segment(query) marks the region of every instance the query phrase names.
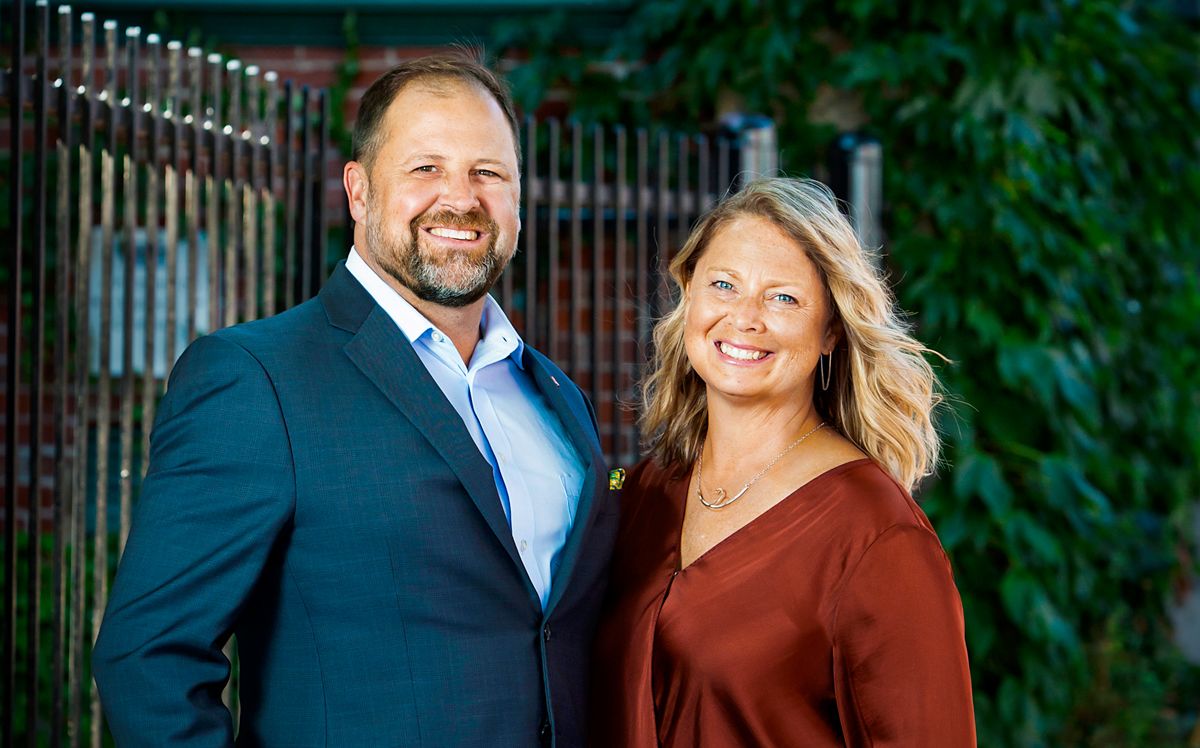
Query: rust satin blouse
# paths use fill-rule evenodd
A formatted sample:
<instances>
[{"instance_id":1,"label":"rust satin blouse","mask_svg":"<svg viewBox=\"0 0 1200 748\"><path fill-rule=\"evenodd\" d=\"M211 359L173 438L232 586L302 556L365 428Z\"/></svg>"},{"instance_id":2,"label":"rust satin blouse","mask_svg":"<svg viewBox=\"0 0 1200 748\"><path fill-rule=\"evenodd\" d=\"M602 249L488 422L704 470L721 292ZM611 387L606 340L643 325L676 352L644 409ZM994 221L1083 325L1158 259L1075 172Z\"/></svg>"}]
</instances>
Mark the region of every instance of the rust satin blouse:
<instances>
[{"instance_id":1,"label":"rust satin blouse","mask_svg":"<svg viewBox=\"0 0 1200 748\"><path fill-rule=\"evenodd\" d=\"M596 641L593 746L806 746L891 746L950 748L975 745L973 710L961 605L947 559L927 519L908 494L872 461L865 459L839 466L817 477L679 571L679 542L688 479L673 479L650 462L640 463L626 481L608 608Z\"/></svg>"}]
</instances>

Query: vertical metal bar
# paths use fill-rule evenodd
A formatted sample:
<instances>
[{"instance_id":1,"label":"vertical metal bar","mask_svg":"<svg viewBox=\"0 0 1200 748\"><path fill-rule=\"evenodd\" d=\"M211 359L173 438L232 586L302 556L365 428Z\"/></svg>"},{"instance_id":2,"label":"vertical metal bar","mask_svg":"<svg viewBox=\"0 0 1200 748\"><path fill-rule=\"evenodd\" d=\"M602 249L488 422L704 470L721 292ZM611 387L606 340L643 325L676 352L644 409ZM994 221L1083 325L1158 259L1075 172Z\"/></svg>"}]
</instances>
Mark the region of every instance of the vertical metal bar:
<instances>
[{"instance_id":1,"label":"vertical metal bar","mask_svg":"<svg viewBox=\"0 0 1200 748\"><path fill-rule=\"evenodd\" d=\"M591 371L591 395L593 405L599 416L604 407L616 406L613 396L604 397L601 365L605 358L603 351L605 316L605 280L607 270L605 260L605 146L603 129L597 125L593 131L593 170L592 199L593 226L591 268L591 314L592 318L590 367ZM613 440L610 434L609 455L613 454ZM603 420L598 429L603 440ZM613 361L613 372L616 367Z\"/></svg>"},{"instance_id":2,"label":"vertical metal bar","mask_svg":"<svg viewBox=\"0 0 1200 748\"><path fill-rule=\"evenodd\" d=\"M556 361L561 361L559 350L560 299L561 295L560 282L561 257L560 224L561 185L560 178L561 144L561 125L557 119L551 119L548 124L549 132L549 170L547 183L549 199L548 244L547 248L549 269L548 278L548 295L547 346L550 357Z\"/></svg>"},{"instance_id":3,"label":"vertical metal bar","mask_svg":"<svg viewBox=\"0 0 1200 748\"><path fill-rule=\"evenodd\" d=\"M160 138L162 119L161 78L160 72L162 60L160 37L151 33L147 38L147 69L146 102L143 110L150 115L147 122L146 195L146 244L144 266L144 321L145 339L141 388L141 432L139 480L147 471L149 450L149 436L153 420L158 391L156 384L155 365L158 307L159 208L162 197L160 185Z\"/></svg>"},{"instance_id":4,"label":"vertical metal bar","mask_svg":"<svg viewBox=\"0 0 1200 748\"><path fill-rule=\"evenodd\" d=\"M537 303L538 289L537 276L538 264L537 241L537 187L538 183L537 170L537 125L533 116L527 116L525 124L526 139L525 156L526 189L525 198L525 220L523 224L525 251L525 290L524 331L535 347L541 347L544 343L537 335Z\"/></svg>"},{"instance_id":5,"label":"vertical metal bar","mask_svg":"<svg viewBox=\"0 0 1200 748\"><path fill-rule=\"evenodd\" d=\"M95 16L84 12L81 16L81 48L82 70L80 93L81 142L79 152L79 226L77 235L75 297L77 319L75 347L76 459L73 480L72 534L71 641L67 665L69 686L68 692L67 736L69 745L78 745L81 737L83 700L84 647L86 626L86 525L91 406L90 397L90 305L91 251L93 222L95 137Z\"/></svg>"},{"instance_id":6,"label":"vertical metal bar","mask_svg":"<svg viewBox=\"0 0 1200 748\"><path fill-rule=\"evenodd\" d=\"M241 61L233 59L226 62L226 70L229 80L229 105L227 123L221 131L213 131L216 141L228 140L230 161L228 175L224 181L216 183L225 202L224 242L225 250L223 261L224 271L224 326L231 326L237 323L240 314L239 293L239 267L243 246L241 220L241 189L242 143L240 132L242 127L241 112Z\"/></svg>"},{"instance_id":7,"label":"vertical metal bar","mask_svg":"<svg viewBox=\"0 0 1200 748\"><path fill-rule=\"evenodd\" d=\"M313 208L315 215L314 227L317 232L314 254L312 258L313 264L312 284L309 289L309 296L313 297L317 294L324 279L328 236L327 213L325 206L325 179L328 156L328 145L330 137L330 99L328 90L322 87L319 94L319 140L317 146L314 174L314 185Z\"/></svg>"},{"instance_id":8,"label":"vertical metal bar","mask_svg":"<svg viewBox=\"0 0 1200 748\"><path fill-rule=\"evenodd\" d=\"M698 154L698 179L695 202L697 213L702 215L708 211L712 204L710 197L711 148L707 136L700 134L696 139Z\"/></svg>"},{"instance_id":9,"label":"vertical metal bar","mask_svg":"<svg viewBox=\"0 0 1200 748\"><path fill-rule=\"evenodd\" d=\"M214 52L207 57L211 100L204 127L208 132L207 142L209 147L209 167L204 199L206 210L206 242L208 258L208 279L209 333L222 327L222 299L221 278L222 242L220 222L221 204L221 190L224 183L222 156L221 122L222 96L222 57Z\"/></svg>"},{"instance_id":10,"label":"vertical metal bar","mask_svg":"<svg viewBox=\"0 0 1200 748\"><path fill-rule=\"evenodd\" d=\"M515 245L514 248L514 255L504 270L500 279L500 296L499 303L512 321L516 311L513 306L514 300L514 276L518 270L512 260L515 259ZM515 142L514 146L519 150L519 142ZM514 133L514 139L520 136ZM522 165L518 163L519 171ZM518 203L518 211L520 207Z\"/></svg>"},{"instance_id":11,"label":"vertical metal bar","mask_svg":"<svg viewBox=\"0 0 1200 748\"><path fill-rule=\"evenodd\" d=\"M724 137L718 137L717 144L718 154L717 197L718 201L726 195L731 193L732 189L730 170L730 161L731 151L729 139Z\"/></svg>"},{"instance_id":12,"label":"vertical metal bar","mask_svg":"<svg viewBox=\"0 0 1200 748\"><path fill-rule=\"evenodd\" d=\"M106 144L101 154L101 253L99 373L98 392L95 526L93 536L93 602L91 635L93 644L98 633L107 597L108 569L108 505L109 452L111 421L111 342L114 238L116 198L117 108L117 22L109 20L103 23L105 42L105 87L101 94L104 105ZM93 687L91 691L91 745L99 748L102 734L102 715L97 692Z\"/></svg>"},{"instance_id":13,"label":"vertical metal bar","mask_svg":"<svg viewBox=\"0 0 1200 748\"><path fill-rule=\"evenodd\" d=\"M636 133L636 245L635 268L637 311L637 337L639 342L637 359L642 366L648 359L650 340L650 327L652 314L649 295L649 279L652 273L649 260L649 229L648 225L649 195L648 167L649 155L648 132L643 128L639 128Z\"/></svg>"},{"instance_id":14,"label":"vertical metal bar","mask_svg":"<svg viewBox=\"0 0 1200 748\"><path fill-rule=\"evenodd\" d=\"M202 109L203 75L204 66L202 49L191 46L188 50L189 74L188 84L190 95L189 113L185 121L191 123L187 170L185 178L185 219L188 233L186 306L188 317L186 341L190 342L196 338L199 329L200 259L201 185L200 181L204 126L207 120ZM207 301L211 310L212 299ZM207 319L204 328L209 329Z\"/></svg>"},{"instance_id":15,"label":"vertical metal bar","mask_svg":"<svg viewBox=\"0 0 1200 748\"><path fill-rule=\"evenodd\" d=\"M16 510L19 494L18 486L20 435L18 420L20 414L21 384L20 368L21 360L22 302L23 196L23 124L24 90L23 55L25 44L25 16L23 0L13 0L12 57L8 84L10 109L9 220L12 234L9 265L9 289L5 443L5 569L3 647L5 694L2 731L5 745L13 746L15 737L16 693L17 688L15 647L17 622L17 598L18 592Z\"/></svg>"},{"instance_id":16,"label":"vertical metal bar","mask_svg":"<svg viewBox=\"0 0 1200 748\"><path fill-rule=\"evenodd\" d=\"M628 347L626 338L628 306L627 301L627 213L628 209L627 134L623 127L618 126L615 131L615 153L616 173L614 185L615 209L615 249L613 294L615 302L612 330L613 404L613 444L611 457L614 462L625 462L629 453L626 449L633 450L637 443L629 444L623 427L625 410L622 406L626 390L624 386L628 360Z\"/></svg>"},{"instance_id":17,"label":"vertical metal bar","mask_svg":"<svg viewBox=\"0 0 1200 748\"><path fill-rule=\"evenodd\" d=\"M568 327L571 342L569 374L583 387L585 341L581 327L584 301L582 255L583 155L582 138L583 132L582 125L577 121L571 121L571 192L570 299L570 322Z\"/></svg>"},{"instance_id":18,"label":"vertical metal bar","mask_svg":"<svg viewBox=\"0 0 1200 748\"><path fill-rule=\"evenodd\" d=\"M168 106L164 116L168 119L170 130L170 155L164 178L165 208L165 330L163 342L165 368L163 381L165 385L176 356L177 316L176 299L178 280L178 255L180 228L180 209L183 196L181 176L182 170L183 140L182 65L182 43L172 40L168 45Z\"/></svg>"},{"instance_id":19,"label":"vertical metal bar","mask_svg":"<svg viewBox=\"0 0 1200 748\"><path fill-rule=\"evenodd\" d=\"M58 10L59 78L55 83L58 89L57 192L56 200L57 312L55 367L58 377L55 419L54 557L52 575L53 595L52 628L55 643L51 668L51 700L49 745L55 748L62 745L66 711L64 707L64 681L66 670L68 639L66 598L67 578L67 550L70 539L72 462L68 450L69 408L73 405L68 394L71 385L69 359L70 318L73 306L71 297L70 194L73 141L72 108L74 92L71 87L72 57L72 22L70 6L60 6ZM79 403L73 403L78 412Z\"/></svg>"},{"instance_id":20,"label":"vertical metal bar","mask_svg":"<svg viewBox=\"0 0 1200 748\"><path fill-rule=\"evenodd\" d=\"M657 141L658 167L656 233L656 290L653 301L653 313L657 316L659 310L666 307L669 291L668 276L671 245L670 236L670 140L667 131L659 131Z\"/></svg>"},{"instance_id":21,"label":"vertical metal bar","mask_svg":"<svg viewBox=\"0 0 1200 748\"><path fill-rule=\"evenodd\" d=\"M294 171L295 167L294 92L293 82L289 79L285 84L283 111L284 121L283 159L285 243L284 252L285 278L284 288L285 308L292 308L296 299L296 245L297 223L297 190Z\"/></svg>"},{"instance_id":22,"label":"vertical metal bar","mask_svg":"<svg viewBox=\"0 0 1200 748\"><path fill-rule=\"evenodd\" d=\"M26 561L26 628L25 659L26 737L28 747L36 748L38 736L40 651L41 641L41 513L43 392L46 313L45 307L46 289L47 159L49 91L48 71L50 26L50 12L47 0L38 0L36 7L38 37L35 87L33 91L34 117L34 177L32 242L34 254L31 295L33 315L29 396L29 474ZM10 366L19 365L19 360L10 360ZM10 189L19 189L19 183L10 185Z\"/></svg>"},{"instance_id":23,"label":"vertical metal bar","mask_svg":"<svg viewBox=\"0 0 1200 748\"><path fill-rule=\"evenodd\" d=\"M265 151L265 184L263 190L263 300L264 316L273 316L276 311L277 286L276 267L276 254L278 242L276 235L276 215L275 170L279 145L276 123L279 100L278 74L274 71L268 71L264 76L267 88L265 105L266 109L262 145Z\"/></svg>"},{"instance_id":24,"label":"vertical metal bar","mask_svg":"<svg viewBox=\"0 0 1200 748\"><path fill-rule=\"evenodd\" d=\"M261 188L261 148L256 138L261 131L259 71L258 66L250 65L245 69L247 94L246 125L239 137L248 143L250 160L247 170L247 176L243 178L242 200L243 232L243 254L245 263L244 282L245 303L243 308L245 319L256 319L258 315L258 284L259 278L258 255L258 199Z\"/></svg>"},{"instance_id":25,"label":"vertical metal bar","mask_svg":"<svg viewBox=\"0 0 1200 748\"><path fill-rule=\"evenodd\" d=\"M301 106L300 191L298 218L300 222L301 246L301 285L297 301L306 300L309 296L309 290L312 285L312 265L310 260L313 249L312 222L310 211L311 205L311 167L310 142L311 118L310 113L311 105L310 88L306 85L301 88Z\"/></svg>"},{"instance_id":26,"label":"vertical metal bar","mask_svg":"<svg viewBox=\"0 0 1200 748\"><path fill-rule=\"evenodd\" d=\"M689 138L683 134L677 134L677 168L678 172L676 190L676 236L677 245L672 246L670 255L672 259L686 239L690 229L689 182L689 163L690 159Z\"/></svg>"},{"instance_id":27,"label":"vertical metal bar","mask_svg":"<svg viewBox=\"0 0 1200 748\"><path fill-rule=\"evenodd\" d=\"M141 159L139 140L142 119L139 78L140 27L128 27L126 31L126 88L125 111L127 148L123 161L124 186L123 271L122 353L120 399L119 524L117 558L123 553L132 517L132 489L133 407L135 399L134 347L137 252L138 207L140 200L138 175Z\"/></svg>"}]
</instances>

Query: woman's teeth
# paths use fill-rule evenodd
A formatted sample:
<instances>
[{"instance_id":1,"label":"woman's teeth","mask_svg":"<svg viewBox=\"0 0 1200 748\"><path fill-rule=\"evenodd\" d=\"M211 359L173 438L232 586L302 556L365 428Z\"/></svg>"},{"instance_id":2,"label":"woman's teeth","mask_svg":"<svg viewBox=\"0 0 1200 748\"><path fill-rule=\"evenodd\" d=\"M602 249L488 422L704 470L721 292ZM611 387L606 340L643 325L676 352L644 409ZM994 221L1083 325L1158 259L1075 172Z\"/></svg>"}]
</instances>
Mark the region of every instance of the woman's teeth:
<instances>
[{"instance_id":1,"label":"woman's teeth","mask_svg":"<svg viewBox=\"0 0 1200 748\"><path fill-rule=\"evenodd\" d=\"M723 342L718 345L720 351L727 356L741 360L758 360L768 355L766 351L748 350L732 346Z\"/></svg>"}]
</instances>

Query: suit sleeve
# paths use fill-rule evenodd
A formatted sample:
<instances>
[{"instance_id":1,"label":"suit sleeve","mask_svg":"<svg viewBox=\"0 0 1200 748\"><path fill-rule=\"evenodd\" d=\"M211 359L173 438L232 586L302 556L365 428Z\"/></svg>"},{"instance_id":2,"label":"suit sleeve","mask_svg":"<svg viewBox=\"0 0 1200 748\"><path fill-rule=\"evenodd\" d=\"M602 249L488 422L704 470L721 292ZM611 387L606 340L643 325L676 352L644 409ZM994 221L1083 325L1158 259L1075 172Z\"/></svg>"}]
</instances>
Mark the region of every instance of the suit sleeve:
<instances>
[{"instance_id":1,"label":"suit sleeve","mask_svg":"<svg viewBox=\"0 0 1200 748\"><path fill-rule=\"evenodd\" d=\"M232 746L234 734L230 715L220 696L231 668L221 649L233 631L238 614L292 517L295 481L289 442L275 390L260 363L242 347L217 335L200 339L187 350L175 369L152 434L150 464L93 654L93 671L112 732L119 746Z\"/></svg>"},{"instance_id":2,"label":"suit sleeve","mask_svg":"<svg viewBox=\"0 0 1200 748\"><path fill-rule=\"evenodd\" d=\"M840 593L834 627L834 687L847 746L885 748L936 746L948 748L975 746L975 737L971 690L961 605L948 561L934 533L920 526L895 526L883 532L865 552Z\"/></svg>"}]
</instances>

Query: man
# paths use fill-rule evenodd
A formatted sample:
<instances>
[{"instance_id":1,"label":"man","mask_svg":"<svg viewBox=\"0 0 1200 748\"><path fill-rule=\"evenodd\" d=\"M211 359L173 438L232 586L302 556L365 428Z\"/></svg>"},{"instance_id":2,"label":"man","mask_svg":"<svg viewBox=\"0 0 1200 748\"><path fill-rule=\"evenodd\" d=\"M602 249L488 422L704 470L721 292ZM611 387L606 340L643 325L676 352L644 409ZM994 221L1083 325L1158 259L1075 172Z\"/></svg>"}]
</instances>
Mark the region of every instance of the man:
<instances>
[{"instance_id":1,"label":"man","mask_svg":"<svg viewBox=\"0 0 1200 748\"><path fill-rule=\"evenodd\" d=\"M232 745L236 729L220 698L231 669L221 647L236 634L241 708L239 746L569 746L583 743L588 654L615 530L615 497L610 496L590 405L559 369L523 343L487 292L513 254L520 224L517 122L504 84L465 54L405 62L382 77L364 95L344 182L354 223L354 246L316 298L274 318L221 331L193 343L176 366L154 430L149 472L92 661L103 704L119 746Z\"/></svg>"}]
</instances>

